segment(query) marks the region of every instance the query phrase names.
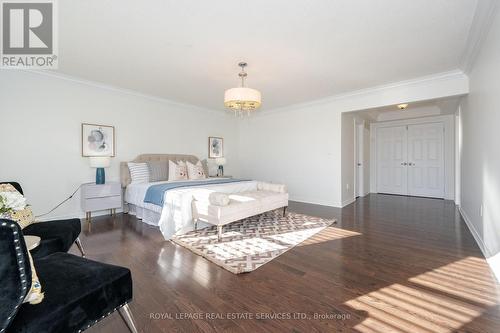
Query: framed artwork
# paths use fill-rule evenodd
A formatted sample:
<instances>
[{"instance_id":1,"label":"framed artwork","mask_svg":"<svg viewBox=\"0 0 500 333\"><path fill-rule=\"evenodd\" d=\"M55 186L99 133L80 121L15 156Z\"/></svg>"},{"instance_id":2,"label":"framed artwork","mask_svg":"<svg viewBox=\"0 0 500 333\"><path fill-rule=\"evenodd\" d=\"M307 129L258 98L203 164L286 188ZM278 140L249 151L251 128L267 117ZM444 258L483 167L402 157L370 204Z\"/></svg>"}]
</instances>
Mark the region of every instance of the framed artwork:
<instances>
[{"instance_id":1,"label":"framed artwork","mask_svg":"<svg viewBox=\"0 0 500 333\"><path fill-rule=\"evenodd\" d=\"M217 137L209 137L209 158L219 158L224 156L223 153L223 138Z\"/></svg>"},{"instance_id":2,"label":"framed artwork","mask_svg":"<svg viewBox=\"0 0 500 333\"><path fill-rule=\"evenodd\" d=\"M114 157L115 155L115 134L113 126L102 125L82 123L82 156L85 157L105 156Z\"/></svg>"}]
</instances>

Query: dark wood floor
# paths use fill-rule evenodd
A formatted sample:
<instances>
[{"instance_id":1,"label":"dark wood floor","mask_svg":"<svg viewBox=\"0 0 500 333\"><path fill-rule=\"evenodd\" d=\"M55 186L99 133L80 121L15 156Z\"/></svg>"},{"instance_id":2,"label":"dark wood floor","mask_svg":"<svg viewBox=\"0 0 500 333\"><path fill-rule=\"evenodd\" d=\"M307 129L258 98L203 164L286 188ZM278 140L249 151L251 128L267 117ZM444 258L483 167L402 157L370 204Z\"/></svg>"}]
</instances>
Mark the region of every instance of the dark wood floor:
<instances>
[{"instance_id":1,"label":"dark wood floor","mask_svg":"<svg viewBox=\"0 0 500 333\"><path fill-rule=\"evenodd\" d=\"M452 202L432 199L379 195L370 195L343 209L292 203L290 209L297 212L337 219L338 223L251 273L234 275L181 247L164 240L159 231L142 223L129 215L95 218L91 232L84 231L82 240L90 259L126 266L131 269L134 282L134 300L130 306L142 332L412 332L500 332L499 289L478 247ZM88 332L126 332L126 327L117 313L92 328Z\"/></svg>"}]
</instances>

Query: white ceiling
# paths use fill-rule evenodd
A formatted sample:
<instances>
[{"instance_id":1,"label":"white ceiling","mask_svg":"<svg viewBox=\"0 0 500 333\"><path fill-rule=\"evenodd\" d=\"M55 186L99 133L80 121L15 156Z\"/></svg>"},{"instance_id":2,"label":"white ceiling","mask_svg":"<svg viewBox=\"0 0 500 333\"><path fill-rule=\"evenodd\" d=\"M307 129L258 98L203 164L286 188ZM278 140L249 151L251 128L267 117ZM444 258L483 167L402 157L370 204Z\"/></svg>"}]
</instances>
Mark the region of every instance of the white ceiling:
<instances>
[{"instance_id":1,"label":"white ceiling","mask_svg":"<svg viewBox=\"0 0 500 333\"><path fill-rule=\"evenodd\" d=\"M341 93L451 70L458 68L472 23L477 1L473 0L271 0L219 0L215 1L193 0L157 0L139 1L82 0L78 1L59 1L59 72L66 74L180 102L216 109L223 109L223 90L237 85L238 61L248 61L248 86L262 90L264 110L323 98Z\"/></svg>"}]
</instances>

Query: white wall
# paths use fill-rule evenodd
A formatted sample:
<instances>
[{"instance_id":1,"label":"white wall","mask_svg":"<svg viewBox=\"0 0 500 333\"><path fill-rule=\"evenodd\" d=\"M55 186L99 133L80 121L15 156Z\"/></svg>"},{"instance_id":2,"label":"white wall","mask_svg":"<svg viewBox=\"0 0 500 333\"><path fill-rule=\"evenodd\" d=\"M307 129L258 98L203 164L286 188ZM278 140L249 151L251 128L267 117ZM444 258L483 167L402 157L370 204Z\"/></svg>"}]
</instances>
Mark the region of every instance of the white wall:
<instances>
[{"instance_id":1,"label":"white wall","mask_svg":"<svg viewBox=\"0 0 500 333\"><path fill-rule=\"evenodd\" d=\"M340 176L341 129L340 112L333 109L327 104L323 104L246 119L240 122L239 129L240 170L244 177L287 183L291 200L334 206L341 206L341 197L339 184Z\"/></svg>"},{"instance_id":2,"label":"white wall","mask_svg":"<svg viewBox=\"0 0 500 333\"><path fill-rule=\"evenodd\" d=\"M89 84L35 73L15 70L3 70L0 74L0 120L1 124L0 141L0 176L2 180L20 180L36 215L47 211L70 194L78 185L95 179L95 169L89 168L88 159L81 156L81 122L114 125L116 133L116 157L112 159L112 165L106 172L107 180L119 180L119 162L130 160L140 153L184 153L206 158L208 151L208 136L224 136L225 152L228 162L226 169L228 174L237 175L238 149L236 121L233 117L219 112L185 106L158 99L150 98L121 91L94 86ZM79 195L48 217L81 216Z\"/></svg>"},{"instance_id":3,"label":"white wall","mask_svg":"<svg viewBox=\"0 0 500 333\"><path fill-rule=\"evenodd\" d=\"M461 177L461 211L486 256L493 265L498 277L500 278L500 131L500 97L500 15L497 9L490 30L484 41L470 72L470 94L464 98L461 107Z\"/></svg>"}]
</instances>

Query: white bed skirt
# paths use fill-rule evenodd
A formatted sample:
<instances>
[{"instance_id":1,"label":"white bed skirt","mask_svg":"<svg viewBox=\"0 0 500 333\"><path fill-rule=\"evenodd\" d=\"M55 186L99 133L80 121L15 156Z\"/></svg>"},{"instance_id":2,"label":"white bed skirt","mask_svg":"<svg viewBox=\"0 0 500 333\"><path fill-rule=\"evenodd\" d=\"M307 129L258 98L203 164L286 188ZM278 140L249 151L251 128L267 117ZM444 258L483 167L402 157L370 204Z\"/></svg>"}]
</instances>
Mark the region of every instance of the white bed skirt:
<instances>
[{"instance_id":1,"label":"white bed skirt","mask_svg":"<svg viewBox=\"0 0 500 333\"><path fill-rule=\"evenodd\" d=\"M128 214L136 216L139 219L143 222L150 225L158 227L159 222L161 217L161 213L155 212L155 211L144 208L128 203Z\"/></svg>"}]
</instances>

